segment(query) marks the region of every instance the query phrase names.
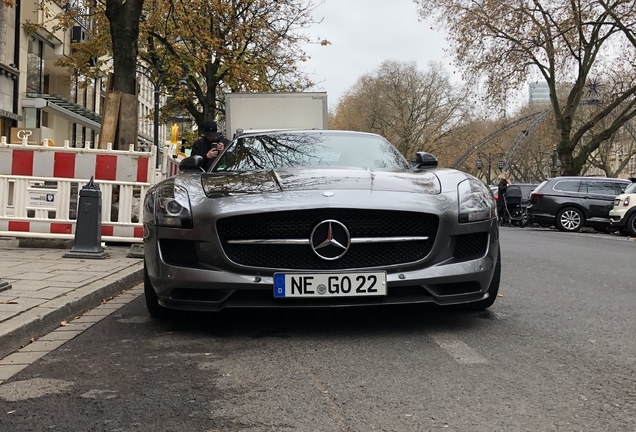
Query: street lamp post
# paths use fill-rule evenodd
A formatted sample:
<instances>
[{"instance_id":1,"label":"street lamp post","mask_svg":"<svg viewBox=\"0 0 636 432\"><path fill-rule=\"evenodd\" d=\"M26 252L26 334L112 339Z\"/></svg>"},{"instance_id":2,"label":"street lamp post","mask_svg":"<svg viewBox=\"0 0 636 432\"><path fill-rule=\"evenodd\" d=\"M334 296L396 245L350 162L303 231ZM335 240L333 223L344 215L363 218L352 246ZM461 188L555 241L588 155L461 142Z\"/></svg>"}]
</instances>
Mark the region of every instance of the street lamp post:
<instances>
[{"instance_id":1,"label":"street lamp post","mask_svg":"<svg viewBox=\"0 0 636 432\"><path fill-rule=\"evenodd\" d=\"M561 165L561 163L556 150L554 150L549 160L550 171L551 173L551 177L557 177L559 173L559 169Z\"/></svg>"},{"instance_id":2,"label":"street lamp post","mask_svg":"<svg viewBox=\"0 0 636 432\"><path fill-rule=\"evenodd\" d=\"M156 163L156 168L160 167L159 166L159 115L160 93L160 82L156 81L154 84L154 123L153 127L154 139L154 144L156 152L156 158L155 156Z\"/></svg>"},{"instance_id":3,"label":"street lamp post","mask_svg":"<svg viewBox=\"0 0 636 432\"><path fill-rule=\"evenodd\" d=\"M159 157L160 153L159 148L159 117L160 97L160 93L163 75L163 74L153 77L150 73L149 69L142 65L138 65L138 68L142 68L146 70L137 70L137 72L145 76L149 81L153 83L154 91L154 120L153 131L154 137L153 142L155 147L156 153L156 164L155 168L159 168Z\"/></svg>"},{"instance_id":4,"label":"street lamp post","mask_svg":"<svg viewBox=\"0 0 636 432\"><path fill-rule=\"evenodd\" d=\"M492 172L492 167L494 164L495 160L497 160L496 166L500 172L504 169L505 163L503 159L505 155L502 153L487 154L479 152L478 157L476 164L477 169L481 171L484 166L483 158L487 163L487 173L486 178L488 185L492 184L492 180L491 176Z\"/></svg>"}]
</instances>

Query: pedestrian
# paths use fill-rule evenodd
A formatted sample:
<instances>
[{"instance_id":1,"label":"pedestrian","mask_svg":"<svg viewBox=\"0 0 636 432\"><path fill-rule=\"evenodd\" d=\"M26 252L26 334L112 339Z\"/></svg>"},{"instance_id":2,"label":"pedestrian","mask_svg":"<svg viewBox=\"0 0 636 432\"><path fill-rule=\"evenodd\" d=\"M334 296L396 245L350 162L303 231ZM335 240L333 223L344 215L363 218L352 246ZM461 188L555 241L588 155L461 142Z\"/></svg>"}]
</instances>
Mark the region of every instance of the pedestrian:
<instances>
[{"instance_id":1,"label":"pedestrian","mask_svg":"<svg viewBox=\"0 0 636 432\"><path fill-rule=\"evenodd\" d=\"M217 131L217 123L213 121L209 121L204 124L203 131L203 136L192 145L191 156L199 155L199 156L203 157L202 168L208 171L216 158L230 142L230 141Z\"/></svg>"},{"instance_id":2,"label":"pedestrian","mask_svg":"<svg viewBox=\"0 0 636 432\"><path fill-rule=\"evenodd\" d=\"M498 177L499 182L498 183L497 206L497 210L500 223L503 221L503 216L505 211L505 207L504 194L506 193L508 185L512 184L510 183L508 172L502 172Z\"/></svg>"}]
</instances>

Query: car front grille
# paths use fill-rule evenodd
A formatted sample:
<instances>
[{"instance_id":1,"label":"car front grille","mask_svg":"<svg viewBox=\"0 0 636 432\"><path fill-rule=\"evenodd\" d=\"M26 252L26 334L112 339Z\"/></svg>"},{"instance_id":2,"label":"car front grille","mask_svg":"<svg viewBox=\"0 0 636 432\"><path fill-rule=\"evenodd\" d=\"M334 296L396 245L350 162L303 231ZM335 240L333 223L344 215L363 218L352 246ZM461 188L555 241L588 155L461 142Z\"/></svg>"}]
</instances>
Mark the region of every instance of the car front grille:
<instances>
[{"instance_id":1,"label":"car front grille","mask_svg":"<svg viewBox=\"0 0 636 432\"><path fill-rule=\"evenodd\" d=\"M228 217L217 221L217 230L225 253L231 261L246 266L279 269L330 269L375 267L414 262L424 259L429 253L434 242L439 220L436 215L412 212L340 209L320 209L318 210L303 210ZM331 261L324 260L316 255L309 244L294 245L266 244L229 244L230 240L277 239L291 239L308 240L317 224L326 220L336 220L346 226L352 238L383 238L413 236L421 237L428 236L428 240L352 244L346 254L339 259Z\"/></svg>"},{"instance_id":2,"label":"car front grille","mask_svg":"<svg viewBox=\"0 0 636 432\"><path fill-rule=\"evenodd\" d=\"M466 259L477 258L486 254L489 236L488 232L482 232L480 233L474 233L461 235L457 236L454 251L454 257L458 259Z\"/></svg>"}]
</instances>

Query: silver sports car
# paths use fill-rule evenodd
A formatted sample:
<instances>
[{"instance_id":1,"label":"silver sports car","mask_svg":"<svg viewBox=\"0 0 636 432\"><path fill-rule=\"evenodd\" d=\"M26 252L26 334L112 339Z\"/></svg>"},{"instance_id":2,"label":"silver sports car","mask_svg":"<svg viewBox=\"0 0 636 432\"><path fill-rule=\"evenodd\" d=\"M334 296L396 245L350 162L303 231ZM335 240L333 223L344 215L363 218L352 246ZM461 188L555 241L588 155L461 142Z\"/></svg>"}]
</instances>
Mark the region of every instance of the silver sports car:
<instances>
[{"instance_id":1,"label":"silver sports car","mask_svg":"<svg viewBox=\"0 0 636 432\"><path fill-rule=\"evenodd\" d=\"M202 172L200 156L183 159L178 176L160 182L147 192L143 205L146 303L151 316L165 316L169 309L215 311L230 307L340 307L433 302L440 305L456 305L477 310L491 306L497 297L501 268L495 200L486 185L472 176L456 170L437 168L437 159L428 153L418 152L410 162L380 135L347 131L307 130L242 134L226 147L208 172Z\"/></svg>"}]
</instances>

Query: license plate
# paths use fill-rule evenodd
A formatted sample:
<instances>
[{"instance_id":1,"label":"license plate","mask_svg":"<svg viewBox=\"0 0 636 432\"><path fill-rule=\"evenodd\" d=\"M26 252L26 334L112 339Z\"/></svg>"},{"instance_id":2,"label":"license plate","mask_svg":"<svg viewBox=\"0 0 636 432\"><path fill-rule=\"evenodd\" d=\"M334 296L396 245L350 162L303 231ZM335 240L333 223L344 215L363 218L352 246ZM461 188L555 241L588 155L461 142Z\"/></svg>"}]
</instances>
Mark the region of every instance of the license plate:
<instances>
[{"instance_id":1,"label":"license plate","mask_svg":"<svg viewBox=\"0 0 636 432\"><path fill-rule=\"evenodd\" d=\"M299 297L303 298L314 297L345 297L368 296L386 296L386 272L376 272L374 273L314 273L310 274L288 273L274 273L274 296L280 298Z\"/></svg>"}]
</instances>

